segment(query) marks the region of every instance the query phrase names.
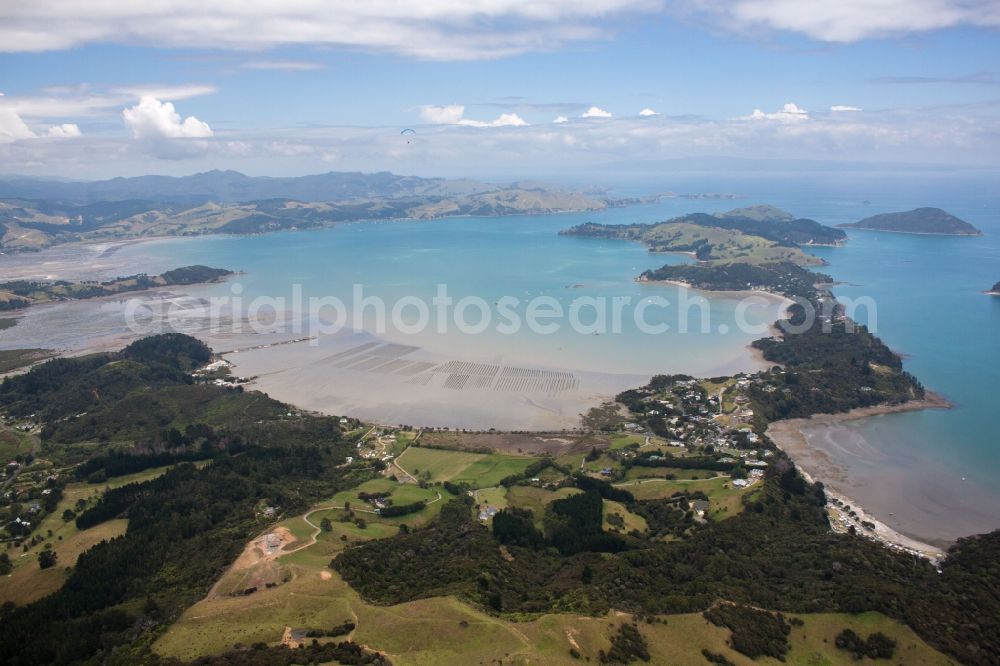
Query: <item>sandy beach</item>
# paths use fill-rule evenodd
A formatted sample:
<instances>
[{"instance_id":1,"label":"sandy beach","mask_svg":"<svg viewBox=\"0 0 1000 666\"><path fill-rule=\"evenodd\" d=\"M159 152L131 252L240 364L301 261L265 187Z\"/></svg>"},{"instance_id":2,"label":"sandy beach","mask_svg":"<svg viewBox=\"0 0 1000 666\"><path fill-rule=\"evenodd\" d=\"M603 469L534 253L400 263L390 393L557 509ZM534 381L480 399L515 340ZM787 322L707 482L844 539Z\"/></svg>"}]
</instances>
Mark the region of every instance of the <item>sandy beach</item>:
<instances>
[{"instance_id":1,"label":"sandy beach","mask_svg":"<svg viewBox=\"0 0 1000 666\"><path fill-rule=\"evenodd\" d=\"M895 413L927 409L946 409L951 406L943 397L929 393L927 399L898 405L885 405L855 410L841 414L816 415L807 419L792 419L771 424L766 433L796 462L798 467L812 479L823 482L830 496L851 507L860 517L852 522L860 525L861 519L875 524L874 536L884 541L934 558L959 537L994 529L1000 505L993 495L971 481L941 469L931 461L897 452L890 454L876 448L852 425L863 419L878 418Z\"/></svg>"}]
</instances>

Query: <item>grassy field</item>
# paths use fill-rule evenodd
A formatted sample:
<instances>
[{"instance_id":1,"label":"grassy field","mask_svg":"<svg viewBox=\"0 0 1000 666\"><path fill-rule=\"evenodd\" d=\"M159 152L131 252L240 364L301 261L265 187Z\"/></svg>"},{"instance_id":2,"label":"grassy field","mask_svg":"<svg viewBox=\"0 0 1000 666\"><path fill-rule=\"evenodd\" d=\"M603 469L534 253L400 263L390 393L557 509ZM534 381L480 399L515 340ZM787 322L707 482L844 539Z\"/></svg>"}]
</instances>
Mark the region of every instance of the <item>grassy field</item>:
<instances>
[{"instance_id":1,"label":"grassy field","mask_svg":"<svg viewBox=\"0 0 1000 666\"><path fill-rule=\"evenodd\" d=\"M399 666L463 666L483 663L564 665L597 662L598 650L607 650L613 633L622 622L632 622L632 616L617 612L599 617L547 614L526 622L512 622L486 614L454 597L439 597L390 606L376 606L365 603L337 574L325 566L338 550L337 544L321 543L281 559L294 574L289 583L247 596L218 598L199 602L183 614L153 646L160 655L189 659L223 651L238 643L245 645L256 642L277 643L286 625L296 629L329 627L349 619L358 626L348 638L385 653ZM832 648L833 637L847 626L867 635L878 629L898 641L899 662L919 666L951 663L916 638L909 629L876 613L859 616L835 615L802 615L805 625L792 631L788 664L837 666L857 663L852 657ZM700 650L707 648L742 666L780 663L769 658L752 661L727 647L728 630L709 624L699 613L666 617L654 624L639 623L639 628L648 641L653 664L706 664ZM570 656L570 647L580 651L580 661Z\"/></svg>"},{"instance_id":2,"label":"grassy field","mask_svg":"<svg viewBox=\"0 0 1000 666\"><path fill-rule=\"evenodd\" d=\"M621 483L615 485L630 492L638 499L652 499L668 497L676 492L687 491L691 492L698 491L704 492L708 496L710 506L708 514L710 518L719 520L735 515L743 509L742 496L755 492L755 488L737 488L732 486L730 477L718 477L713 479L693 480L640 479Z\"/></svg>"},{"instance_id":3,"label":"grassy field","mask_svg":"<svg viewBox=\"0 0 1000 666\"><path fill-rule=\"evenodd\" d=\"M446 498L442 492L433 488L422 488L415 484L398 483L390 479L381 478L370 480L355 488L338 493L329 500L319 504L307 514L312 525L306 522L303 516L296 516L280 522L278 526L287 528L295 537L297 542L289 547L293 547L310 539L324 518L330 519L332 529L328 532L321 532L316 538L321 542L337 545L338 550L348 543L392 536L398 532L402 523L412 528L423 526L437 516ZM389 492L394 504L401 505L423 500L428 504L423 510L402 516L392 517L379 516L372 505L358 498L359 492L376 493ZM362 518L366 526L360 527L354 522L356 518ZM348 503L354 516L349 516L343 508Z\"/></svg>"},{"instance_id":4,"label":"grassy field","mask_svg":"<svg viewBox=\"0 0 1000 666\"><path fill-rule=\"evenodd\" d=\"M22 368L45 359L55 356L54 352L44 349L36 349L31 349L4 350L0 351L0 373L10 372L17 369Z\"/></svg>"},{"instance_id":5,"label":"grassy field","mask_svg":"<svg viewBox=\"0 0 1000 666\"><path fill-rule=\"evenodd\" d=\"M660 478L672 476L678 480L689 480L696 479L703 480L717 477L719 473L714 471L699 469L685 469L665 467L645 467L635 466L628 470L625 476L626 481L630 481L651 478Z\"/></svg>"},{"instance_id":6,"label":"grassy field","mask_svg":"<svg viewBox=\"0 0 1000 666\"><path fill-rule=\"evenodd\" d=\"M522 472L539 458L498 454L487 454L417 447L410 447L396 460L396 464L409 473L420 478L427 478L432 482L445 481L464 482L475 488L483 488L495 486L505 477Z\"/></svg>"},{"instance_id":7,"label":"grassy field","mask_svg":"<svg viewBox=\"0 0 1000 666\"><path fill-rule=\"evenodd\" d=\"M621 533L628 533L635 530L641 533L646 531L648 527L644 518L631 512L621 503L605 499L603 502L603 523L602 527L605 531ZM619 516L623 521L624 525L620 527L609 521L609 517L615 515Z\"/></svg>"},{"instance_id":8,"label":"grassy field","mask_svg":"<svg viewBox=\"0 0 1000 666\"><path fill-rule=\"evenodd\" d=\"M19 454L25 454L34 451L38 451L40 447L40 443L37 436L4 425L0 425L0 461L5 464Z\"/></svg>"}]
</instances>

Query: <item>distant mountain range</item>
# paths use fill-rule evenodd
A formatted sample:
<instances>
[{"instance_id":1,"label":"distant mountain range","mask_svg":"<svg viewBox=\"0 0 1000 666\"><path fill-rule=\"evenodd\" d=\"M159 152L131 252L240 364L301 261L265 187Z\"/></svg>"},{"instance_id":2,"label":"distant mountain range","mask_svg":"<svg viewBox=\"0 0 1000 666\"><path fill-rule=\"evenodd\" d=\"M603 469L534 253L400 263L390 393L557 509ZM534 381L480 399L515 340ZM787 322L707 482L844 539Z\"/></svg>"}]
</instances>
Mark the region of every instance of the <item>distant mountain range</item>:
<instances>
[{"instance_id":1,"label":"distant mountain range","mask_svg":"<svg viewBox=\"0 0 1000 666\"><path fill-rule=\"evenodd\" d=\"M105 201L141 200L177 203L202 203L210 201L228 203L280 198L314 202L339 202L362 198L453 197L493 192L509 188L468 179L423 178L389 173L334 172L296 177L251 177L236 171L214 170L183 177L157 176L120 177L101 181L70 181L16 177L0 177L0 199L56 200L66 203L84 204Z\"/></svg>"},{"instance_id":2,"label":"distant mountain range","mask_svg":"<svg viewBox=\"0 0 1000 666\"><path fill-rule=\"evenodd\" d=\"M978 236L983 233L972 225L938 208L924 207L909 211L880 214L866 218L858 222L837 225L842 228L848 228L899 233L941 235Z\"/></svg>"},{"instance_id":3,"label":"distant mountain range","mask_svg":"<svg viewBox=\"0 0 1000 666\"><path fill-rule=\"evenodd\" d=\"M315 228L346 221L393 219L429 219L453 216L491 216L596 211L628 202L535 182L496 185L467 179L422 178L385 173L331 173L289 178L252 177L233 171L213 171L186 177L146 176L89 182L73 182L19 178L0 179L0 249L11 251L35 250L61 242L122 240L131 238L216 233L257 233L285 229Z\"/></svg>"}]
</instances>

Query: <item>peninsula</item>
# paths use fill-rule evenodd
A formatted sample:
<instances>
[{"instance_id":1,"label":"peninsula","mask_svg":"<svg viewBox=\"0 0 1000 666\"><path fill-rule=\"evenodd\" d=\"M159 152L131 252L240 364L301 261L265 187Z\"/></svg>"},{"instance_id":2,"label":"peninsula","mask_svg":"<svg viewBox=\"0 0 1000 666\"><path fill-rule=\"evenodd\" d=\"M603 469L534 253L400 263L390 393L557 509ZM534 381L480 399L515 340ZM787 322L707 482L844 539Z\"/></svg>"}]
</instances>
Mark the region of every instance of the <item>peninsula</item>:
<instances>
[{"instance_id":1,"label":"peninsula","mask_svg":"<svg viewBox=\"0 0 1000 666\"><path fill-rule=\"evenodd\" d=\"M58 301L96 298L166 286L186 286L204 283L216 282L233 274L232 271L199 265L192 265L171 270L157 276L142 274L120 277L106 281L73 282L62 280L50 282L20 280L0 283L0 311L21 309L33 305Z\"/></svg>"},{"instance_id":2,"label":"peninsula","mask_svg":"<svg viewBox=\"0 0 1000 666\"><path fill-rule=\"evenodd\" d=\"M986 292L987 294L996 296L1000 296L1000 281L998 281L991 289Z\"/></svg>"},{"instance_id":3,"label":"peninsula","mask_svg":"<svg viewBox=\"0 0 1000 666\"><path fill-rule=\"evenodd\" d=\"M837 225L842 228L914 234L968 236L979 236L983 233L972 225L938 208L924 207L909 211L880 214L866 218L858 222Z\"/></svg>"}]
</instances>

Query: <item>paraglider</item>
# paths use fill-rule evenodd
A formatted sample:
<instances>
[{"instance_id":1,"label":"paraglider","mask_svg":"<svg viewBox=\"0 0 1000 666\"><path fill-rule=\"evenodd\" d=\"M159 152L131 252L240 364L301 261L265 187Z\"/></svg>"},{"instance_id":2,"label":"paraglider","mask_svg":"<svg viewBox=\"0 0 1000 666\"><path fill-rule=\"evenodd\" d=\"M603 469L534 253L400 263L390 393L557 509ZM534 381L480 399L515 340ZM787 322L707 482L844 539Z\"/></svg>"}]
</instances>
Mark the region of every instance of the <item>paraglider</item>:
<instances>
[{"instance_id":1,"label":"paraglider","mask_svg":"<svg viewBox=\"0 0 1000 666\"><path fill-rule=\"evenodd\" d=\"M409 128L405 128L400 132L401 136L407 137L407 144L411 143L410 142L409 136L415 136L416 134L415 130Z\"/></svg>"}]
</instances>

